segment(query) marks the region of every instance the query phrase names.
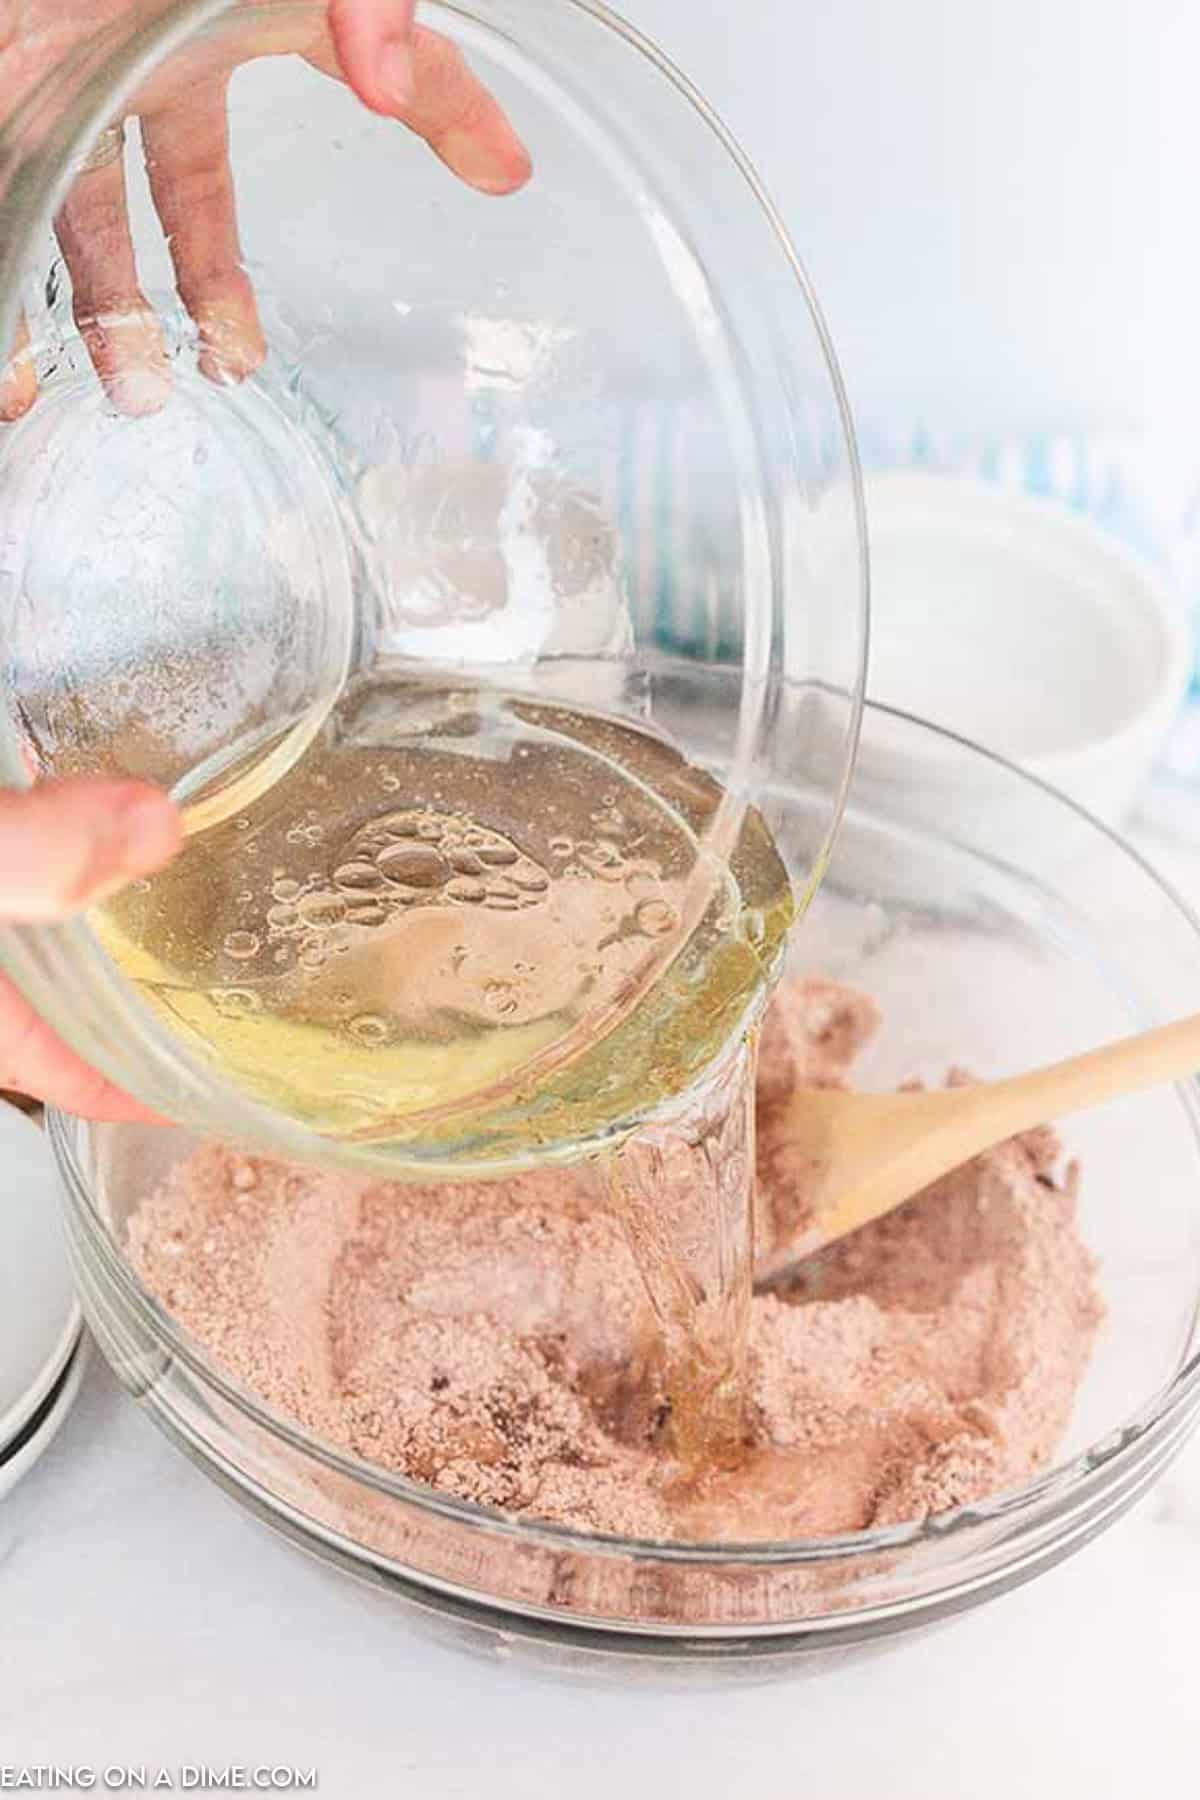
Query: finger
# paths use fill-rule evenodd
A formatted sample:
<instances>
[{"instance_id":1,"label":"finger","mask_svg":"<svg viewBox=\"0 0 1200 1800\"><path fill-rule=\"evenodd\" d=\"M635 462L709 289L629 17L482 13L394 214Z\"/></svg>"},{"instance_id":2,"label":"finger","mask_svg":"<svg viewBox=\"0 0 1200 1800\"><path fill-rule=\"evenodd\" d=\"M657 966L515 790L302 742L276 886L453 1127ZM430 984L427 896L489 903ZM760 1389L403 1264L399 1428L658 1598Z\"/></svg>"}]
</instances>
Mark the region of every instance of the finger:
<instances>
[{"instance_id":1,"label":"finger","mask_svg":"<svg viewBox=\"0 0 1200 1800\"><path fill-rule=\"evenodd\" d=\"M86 1064L54 1035L12 983L0 976L0 1087L30 1094L65 1111L90 1118L111 1121L157 1121L154 1115Z\"/></svg>"},{"instance_id":2,"label":"finger","mask_svg":"<svg viewBox=\"0 0 1200 1800\"><path fill-rule=\"evenodd\" d=\"M112 893L131 880L162 867L180 846L181 830L178 811L161 791L140 783L87 777L42 783L24 791L0 790L0 918L13 923L59 919Z\"/></svg>"},{"instance_id":3,"label":"finger","mask_svg":"<svg viewBox=\"0 0 1200 1800\"><path fill-rule=\"evenodd\" d=\"M411 103L414 93L414 69L411 43L416 0L330 0L329 24L336 55L344 76L360 99L374 111L392 116Z\"/></svg>"},{"instance_id":4,"label":"finger","mask_svg":"<svg viewBox=\"0 0 1200 1800\"><path fill-rule=\"evenodd\" d=\"M13 422L27 412L34 402L37 392L36 370L30 349L27 323L22 315L14 341L12 353L0 376L0 421Z\"/></svg>"},{"instance_id":5,"label":"finger","mask_svg":"<svg viewBox=\"0 0 1200 1800\"><path fill-rule=\"evenodd\" d=\"M514 192L527 182L532 172L530 157L496 100L472 72L457 47L435 32L418 29L414 35L415 98L403 115L403 122L423 138L452 172L469 185L485 193L499 195Z\"/></svg>"},{"instance_id":6,"label":"finger","mask_svg":"<svg viewBox=\"0 0 1200 1800\"><path fill-rule=\"evenodd\" d=\"M398 119L424 139L450 170L467 184L487 194L500 195L516 191L528 181L532 170L530 156L496 100L474 75L457 47L439 34L417 26L411 37L413 74L412 97L401 104L390 104L377 108ZM334 38L311 47L307 59L324 72L342 80L348 74L339 61L340 47ZM343 5L364 8L368 0L343 0Z\"/></svg>"},{"instance_id":7,"label":"finger","mask_svg":"<svg viewBox=\"0 0 1200 1800\"><path fill-rule=\"evenodd\" d=\"M72 279L74 317L100 379L118 411L136 416L158 411L170 395L170 375L161 328L139 286L128 219L123 161L119 160L77 176L56 220L57 235Z\"/></svg>"},{"instance_id":8,"label":"finger","mask_svg":"<svg viewBox=\"0 0 1200 1800\"><path fill-rule=\"evenodd\" d=\"M142 133L152 197L170 247L179 295L200 333L200 370L213 381L239 382L261 365L267 350L251 284L242 264L229 153L225 81L213 83L142 119Z\"/></svg>"}]
</instances>

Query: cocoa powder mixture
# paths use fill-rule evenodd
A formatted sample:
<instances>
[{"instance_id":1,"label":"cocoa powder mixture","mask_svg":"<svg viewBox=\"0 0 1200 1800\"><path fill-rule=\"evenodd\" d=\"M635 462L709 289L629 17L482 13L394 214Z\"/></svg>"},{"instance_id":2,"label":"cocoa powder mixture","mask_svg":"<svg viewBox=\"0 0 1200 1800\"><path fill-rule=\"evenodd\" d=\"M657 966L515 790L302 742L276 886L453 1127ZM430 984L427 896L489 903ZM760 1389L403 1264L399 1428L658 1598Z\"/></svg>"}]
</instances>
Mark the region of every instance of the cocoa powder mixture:
<instances>
[{"instance_id":1,"label":"cocoa powder mixture","mask_svg":"<svg viewBox=\"0 0 1200 1800\"><path fill-rule=\"evenodd\" d=\"M230 1374L319 1439L468 1499L579 1527L645 1537L797 1538L923 1518L1021 1481L1047 1463L1066 1425L1102 1313L1093 1262L1076 1232L1076 1171L1057 1177L1058 1141L1045 1130L1006 1145L806 1263L787 1294L756 1296L751 1319L749 1449L742 1467L685 1484L669 1451L669 1400L657 1361L655 1324L619 1220L597 1209L594 1184L569 1170L544 1171L500 1183L419 1188L285 1166L208 1147L180 1166L129 1222L129 1254L145 1285ZM790 981L777 996L764 1028L758 1090L758 1230L764 1245L799 1236L805 1225L805 1158L777 1128L778 1102L794 1084L841 1084L878 1021L869 998L824 982Z\"/></svg>"}]
</instances>

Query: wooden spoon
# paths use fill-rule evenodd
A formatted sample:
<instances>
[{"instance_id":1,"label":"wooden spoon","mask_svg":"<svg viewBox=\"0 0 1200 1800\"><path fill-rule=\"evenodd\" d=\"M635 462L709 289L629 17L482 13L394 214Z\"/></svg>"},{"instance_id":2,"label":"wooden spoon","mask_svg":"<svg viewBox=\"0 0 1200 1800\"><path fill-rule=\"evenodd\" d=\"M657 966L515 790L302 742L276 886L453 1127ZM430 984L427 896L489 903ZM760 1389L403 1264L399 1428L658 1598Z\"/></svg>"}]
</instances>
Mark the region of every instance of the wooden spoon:
<instances>
[{"instance_id":1,"label":"wooden spoon","mask_svg":"<svg viewBox=\"0 0 1200 1800\"><path fill-rule=\"evenodd\" d=\"M1017 1077L942 1090L877 1095L797 1088L786 1103L786 1123L777 1128L803 1145L813 1161L813 1224L800 1240L784 1246L758 1265L759 1282L776 1282L800 1259L895 1208L945 1174L1001 1142L1060 1116L1200 1071L1200 1018L1199 1014Z\"/></svg>"}]
</instances>

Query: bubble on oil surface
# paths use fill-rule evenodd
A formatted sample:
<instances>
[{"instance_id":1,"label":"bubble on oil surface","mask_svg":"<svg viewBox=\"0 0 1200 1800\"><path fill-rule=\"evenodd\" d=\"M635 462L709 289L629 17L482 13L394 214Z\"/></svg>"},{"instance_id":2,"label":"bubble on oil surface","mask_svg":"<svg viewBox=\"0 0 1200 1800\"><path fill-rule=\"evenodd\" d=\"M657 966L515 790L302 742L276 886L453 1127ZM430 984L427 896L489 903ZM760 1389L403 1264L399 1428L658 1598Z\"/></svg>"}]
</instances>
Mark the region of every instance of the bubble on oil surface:
<instances>
[{"instance_id":1,"label":"bubble on oil surface","mask_svg":"<svg viewBox=\"0 0 1200 1800\"><path fill-rule=\"evenodd\" d=\"M372 927L385 923L388 915L384 907L376 902L369 902L353 906L347 911L347 922L353 925Z\"/></svg>"},{"instance_id":2,"label":"bubble on oil surface","mask_svg":"<svg viewBox=\"0 0 1200 1800\"><path fill-rule=\"evenodd\" d=\"M340 924L345 918L348 904L342 897L318 891L304 897L298 904L298 914L303 923L312 930L321 931Z\"/></svg>"},{"instance_id":3,"label":"bubble on oil surface","mask_svg":"<svg viewBox=\"0 0 1200 1800\"><path fill-rule=\"evenodd\" d=\"M236 960L248 960L256 955L260 946L260 939L255 933L247 931L235 931L227 934L223 942L223 947L227 955Z\"/></svg>"},{"instance_id":4,"label":"bubble on oil surface","mask_svg":"<svg viewBox=\"0 0 1200 1800\"><path fill-rule=\"evenodd\" d=\"M348 1030L357 1041L366 1045L378 1045L386 1042L390 1034L387 1020L376 1014L365 1013L357 1015L349 1021Z\"/></svg>"},{"instance_id":5,"label":"bubble on oil surface","mask_svg":"<svg viewBox=\"0 0 1200 1800\"><path fill-rule=\"evenodd\" d=\"M625 860L619 849L609 842L602 841L579 846L580 861L590 873L603 880L616 882L623 879L626 867Z\"/></svg>"},{"instance_id":6,"label":"bubble on oil surface","mask_svg":"<svg viewBox=\"0 0 1200 1800\"><path fill-rule=\"evenodd\" d=\"M635 899L649 899L657 896L660 888L659 877L649 868L643 864L630 869L624 878L624 884L627 892Z\"/></svg>"},{"instance_id":7,"label":"bubble on oil surface","mask_svg":"<svg viewBox=\"0 0 1200 1800\"><path fill-rule=\"evenodd\" d=\"M546 872L503 833L485 826L467 812L444 812L429 807L385 814L363 825L345 850L332 882L353 903L357 895L370 896L393 912L396 908L444 904L479 905L490 895L504 903L499 910L514 910L517 905L537 905L552 885Z\"/></svg>"},{"instance_id":8,"label":"bubble on oil surface","mask_svg":"<svg viewBox=\"0 0 1200 1800\"><path fill-rule=\"evenodd\" d=\"M238 1020L256 1016L263 1010L260 996L251 989L233 987L213 989L209 995L212 1003L221 1016L230 1020Z\"/></svg>"},{"instance_id":9,"label":"bubble on oil surface","mask_svg":"<svg viewBox=\"0 0 1200 1800\"><path fill-rule=\"evenodd\" d=\"M450 870L446 861L432 845L417 843L406 844L400 843L378 852L376 866L389 882L425 889L440 887L449 877Z\"/></svg>"},{"instance_id":10,"label":"bubble on oil surface","mask_svg":"<svg viewBox=\"0 0 1200 1800\"><path fill-rule=\"evenodd\" d=\"M634 911L634 924L646 936L656 937L665 935L674 929L678 922L678 914L670 904L661 899L649 899L641 902Z\"/></svg>"},{"instance_id":11,"label":"bubble on oil surface","mask_svg":"<svg viewBox=\"0 0 1200 1800\"><path fill-rule=\"evenodd\" d=\"M486 899L487 890L482 882L468 877L457 877L448 883L446 890L447 896L456 901L470 905L481 903Z\"/></svg>"},{"instance_id":12,"label":"bubble on oil surface","mask_svg":"<svg viewBox=\"0 0 1200 1800\"><path fill-rule=\"evenodd\" d=\"M385 838L390 837L415 837L419 835L420 815L409 813L390 813L376 821L369 829Z\"/></svg>"},{"instance_id":13,"label":"bubble on oil surface","mask_svg":"<svg viewBox=\"0 0 1200 1800\"><path fill-rule=\"evenodd\" d=\"M341 865L335 870L334 881L337 887L352 894L376 894L386 886L386 878L372 861L355 860Z\"/></svg>"},{"instance_id":14,"label":"bubble on oil surface","mask_svg":"<svg viewBox=\"0 0 1200 1800\"><path fill-rule=\"evenodd\" d=\"M550 885L549 877L540 868L532 867L527 870L515 870L512 875L512 880L517 888L531 895L541 894L547 891Z\"/></svg>"}]
</instances>

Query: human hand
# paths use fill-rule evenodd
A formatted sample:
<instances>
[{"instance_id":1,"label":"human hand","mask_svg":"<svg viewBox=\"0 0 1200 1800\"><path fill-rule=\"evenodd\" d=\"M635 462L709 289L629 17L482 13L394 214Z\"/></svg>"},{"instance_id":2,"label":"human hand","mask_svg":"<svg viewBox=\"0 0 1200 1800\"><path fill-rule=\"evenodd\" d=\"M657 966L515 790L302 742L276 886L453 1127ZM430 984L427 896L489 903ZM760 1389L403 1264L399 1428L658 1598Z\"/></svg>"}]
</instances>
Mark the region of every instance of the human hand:
<instances>
[{"instance_id":1,"label":"human hand","mask_svg":"<svg viewBox=\"0 0 1200 1800\"><path fill-rule=\"evenodd\" d=\"M179 297L198 329L201 372L216 382L239 382L261 365L266 349L252 286L242 264L228 147L226 92L235 67L258 57L297 53L325 75L348 84L370 110L396 119L425 141L453 173L480 192L503 195L519 189L530 176L530 159L501 109L448 40L413 23L415 0L330 0L327 10L302 23L266 8L237 32L190 48L135 95L125 115L138 117L153 201L170 248ZM126 203L122 121L116 121L73 184L55 224L72 283L74 318L99 376L117 409L130 414L152 412L165 402L171 382L163 332L139 285ZM60 0L27 0L19 39L0 44L0 83L19 89L65 53L79 11ZM0 380L0 420L13 421L30 408L38 383L24 324ZM129 12L131 0L90 0L86 24L90 31Z\"/></svg>"},{"instance_id":2,"label":"human hand","mask_svg":"<svg viewBox=\"0 0 1200 1800\"><path fill-rule=\"evenodd\" d=\"M154 201L170 246L180 298L199 329L201 370L216 382L239 381L256 368L266 353L254 295L242 265L228 152L225 101L229 79L238 63L262 55L299 54L325 74L348 83L367 106L410 127L457 176L484 193L504 194L521 186L531 172L527 155L500 109L448 41L411 23L414 0L334 0L306 38L264 11L235 46L200 46L137 94L128 111L139 118ZM181 841L178 814L163 794L137 783L84 778L0 793L0 925L63 919L168 862ZM152 410L167 396L169 378L162 331L139 286L127 214L123 162L119 156L79 175L56 223L72 282L75 318L98 373L117 406L128 412ZM42 1021L11 982L0 976L0 1089L18 1090L85 1116L109 1119L147 1118L146 1110L81 1061ZM0 82L16 94L65 53L80 25L79 9L57 0L27 0L19 38L0 42ZM24 329L0 381L0 419L17 419L36 399L36 376ZM91 31L127 12L131 0L90 0L85 24Z\"/></svg>"},{"instance_id":3,"label":"human hand","mask_svg":"<svg viewBox=\"0 0 1200 1800\"><path fill-rule=\"evenodd\" d=\"M163 793L138 782L79 777L68 781L40 783L27 792L0 790L0 925L48 922L64 918L107 897L128 882L156 871L173 856L182 838L178 813ZM69 1050L37 1015L14 984L0 976L0 1088L31 1095L74 1113L101 1119L143 1119L152 1116Z\"/></svg>"}]
</instances>

